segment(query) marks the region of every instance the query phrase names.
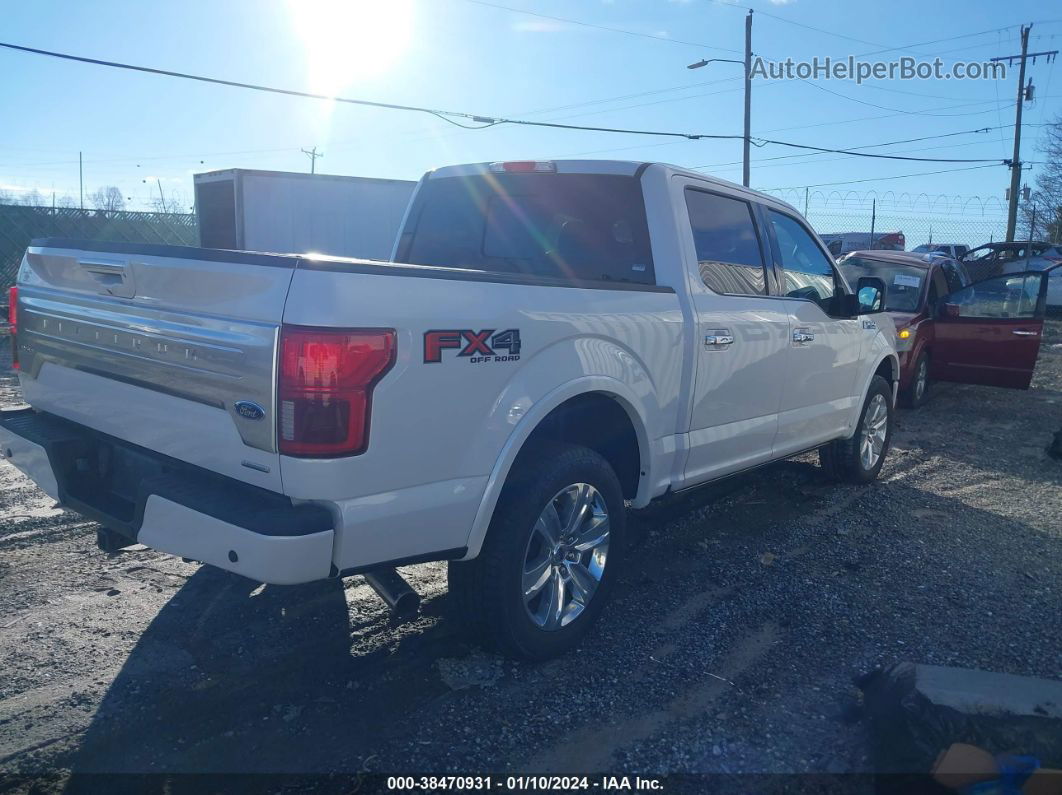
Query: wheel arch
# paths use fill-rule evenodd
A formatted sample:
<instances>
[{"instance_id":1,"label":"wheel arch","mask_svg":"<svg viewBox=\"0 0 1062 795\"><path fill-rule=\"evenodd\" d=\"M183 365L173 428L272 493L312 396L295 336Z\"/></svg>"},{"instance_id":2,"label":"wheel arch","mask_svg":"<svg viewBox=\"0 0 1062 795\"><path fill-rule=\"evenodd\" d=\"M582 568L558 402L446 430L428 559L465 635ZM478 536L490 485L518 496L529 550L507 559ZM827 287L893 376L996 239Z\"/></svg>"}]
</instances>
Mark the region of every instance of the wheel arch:
<instances>
[{"instance_id":1,"label":"wheel arch","mask_svg":"<svg viewBox=\"0 0 1062 795\"><path fill-rule=\"evenodd\" d=\"M866 397L871 382L874 377L880 375L890 384L892 395L892 403L895 408L898 389L900 369L898 355L894 352L890 352L881 358L877 363L874 369L866 380L861 391L861 399L859 403L859 411Z\"/></svg>"},{"instance_id":2,"label":"wheel arch","mask_svg":"<svg viewBox=\"0 0 1062 795\"><path fill-rule=\"evenodd\" d=\"M497 458L488 480L468 538L466 560L478 555L503 487L518 456L539 439L571 442L590 447L604 456L617 471L626 498L639 507L649 503L653 464L646 418L637 398L624 383L606 376L587 376L569 382L553 391L530 407L508 438ZM578 423L585 418L591 418L595 426L590 432ZM614 422L624 423L612 433Z\"/></svg>"}]
</instances>

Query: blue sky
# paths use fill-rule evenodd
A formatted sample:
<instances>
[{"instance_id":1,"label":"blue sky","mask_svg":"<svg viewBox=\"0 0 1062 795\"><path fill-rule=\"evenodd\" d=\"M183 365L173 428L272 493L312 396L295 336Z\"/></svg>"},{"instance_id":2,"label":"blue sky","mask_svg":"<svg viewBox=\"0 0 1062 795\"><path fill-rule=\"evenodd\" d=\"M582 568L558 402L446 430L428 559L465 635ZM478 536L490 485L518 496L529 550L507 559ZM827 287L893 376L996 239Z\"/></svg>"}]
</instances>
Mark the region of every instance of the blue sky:
<instances>
[{"instance_id":1,"label":"blue sky","mask_svg":"<svg viewBox=\"0 0 1062 795\"><path fill-rule=\"evenodd\" d=\"M293 0L183 0L179 2L0 0L4 41L93 57L372 100L574 124L729 134L741 133L742 96L739 65L719 63L692 72L684 67L701 58L741 56L745 9L707 0L498 0L499 4L547 16L524 14L468 0ZM192 203L191 174L228 167L307 171L310 160L298 150L316 145L325 153L318 172L414 179L428 168L457 162L574 156L667 161L740 181L741 141L678 141L640 136L502 126L480 131L466 131L429 116L270 95L97 67L0 50L0 106L6 123L0 125L0 189L78 195L78 150L84 152L86 193L109 184L119 185L133 210L145 207L161 185ZM838 0L753 1L755 52L769 58L840 57L943 38L941 43L879 54L882 60L907 55L972 60L1019 52L1019 24L1033 22L1031 50L1052 50L1062 43L1062 12L1042 2L854 2ZM1003 81L878 81L859 87L854 82L818 81L842 97L801 82L753 83L753 134L827 147L849 147L1012 124L1016 69ZM824 190L905 191L1002 198L1009 177L1003 166L892 180L897 175L965 168L963 164L876 161L831 155L765 160L795 152L769 145L753 149L752 187L775 188L842 183ZM1009 158L1011 129L880 148L919 157ZM1048 122L1062 110L1062 75L1042 60L1030 68L1038 98L1026 106L1026 122ZM1026 128L1023 155L1032 160L1042 127ZM615 33L594 24L647 35Z\"/></svg>"}]
</instances>

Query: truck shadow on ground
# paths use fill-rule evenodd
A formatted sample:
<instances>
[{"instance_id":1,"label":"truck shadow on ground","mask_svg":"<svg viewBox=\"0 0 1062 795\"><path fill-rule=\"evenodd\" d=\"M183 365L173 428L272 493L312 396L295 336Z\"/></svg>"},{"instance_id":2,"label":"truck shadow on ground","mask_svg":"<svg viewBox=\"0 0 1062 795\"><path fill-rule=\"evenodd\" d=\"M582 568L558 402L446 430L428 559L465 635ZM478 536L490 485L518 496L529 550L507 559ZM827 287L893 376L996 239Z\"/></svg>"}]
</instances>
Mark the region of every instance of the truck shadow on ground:
<instances>
[{"instance_id":1,"label":"truck shadow on ground","mask_svg":"<svg viewBox=\"0 0 1062 795\"><path fill-rule=\"evenodd\" d=\"M396 717L445 690L431 669L438 657L467 654L468 649L448 625L433 618L441 598L427 602L422 619L399 629L391 626L385 608L361 581L324 581L301 586L265 586L211 567L201 567L152 620L106 694L70 766L77 773L117 772L360 771L366 761L360 750L389 729L387 715ZM74 791L92 787L92 777L71 783ZM357 586L358 600L349 600L350 586ZM366 607L361 600L376 600Z\"/></svg>"},{"instance_id":2,"label":"truck shadow on ground","mask_svg":"<svg viewBox=\"0 0 1062 795\"><path fill-rule=\"evenodd\" d=\"M736 691L756 689L772 712L748 715L749 727L740 727L728 706L730 731L746 737L753 754L759 724L794 710L821 709L793 701L807 696L807 682L840 686L873 656L864 626L903 641L909 659L954 664L993 660L996 668L1031 674L1049 664L1051 637L1041 637L1027 659L992 658L1008 628L967 621L962 614L979 608L967 585L999 607L1009 627L1041 623L1034 593L1046 571L1030 581L1020 562L999 566L1013 544L1036 545L1036 559L1049 559L1042 531L897 482L885 482L866 489L830 485L815 464L797 460L665 499L631 516L643 538L592 641L579 650L581 665L624 674L599 688L602 700L622 706L633 680L649 705L657 688L673 695L661 700L659 727L691 718L680 708L670 717L668 703L688 703L681 690L699 686L696 671L741 639L718 633L718 611L728 616L726 633L770 624L788 660L771 672L773 651L735 679ZM164 776L133 779L136 791L170 791L181 772L329 773L354 774L367 769L400 769L398 749L420 740L447 752L422 764L421 770L446 769L459 762L475 771L485 748L462 746L457 732L473 724L495 758L518 764L529 752L518 733L503 740L481 722L503 707L510 716L539 712L543 687L562 698L571 684L564 662L506 667L500 688L452 692L437 673L439 659L467 657L474 647L445 616L448 601L439 589L442 567L416 573L435 584L419 620L400 628L389 624L386 610L359 578L293 587L267 587L203 566L182 586L146 629L105 695L77 751L63 764L75 772L69 791L114 790L114 781L97 779L89 773L160 773ZM531 756L546 768L563 766L581 735L573 734ZM948 562L955 575L914 568L902 579L912 557ZM829 748L832 732L852 734L839 718L805 743ZM668 681L668 665L681 667L686 659L699 661L692 671ZM617 739L597 755L606 760L624 744ZM617 705L610 717L623 722L626 708ZM923 519L911 525L909 512L916 507ZM776 551L766 565L761 550ZM592 733L586 743L605 742ZM714 701L703 707L709 720Z\"/></svg>"}]
</instances>

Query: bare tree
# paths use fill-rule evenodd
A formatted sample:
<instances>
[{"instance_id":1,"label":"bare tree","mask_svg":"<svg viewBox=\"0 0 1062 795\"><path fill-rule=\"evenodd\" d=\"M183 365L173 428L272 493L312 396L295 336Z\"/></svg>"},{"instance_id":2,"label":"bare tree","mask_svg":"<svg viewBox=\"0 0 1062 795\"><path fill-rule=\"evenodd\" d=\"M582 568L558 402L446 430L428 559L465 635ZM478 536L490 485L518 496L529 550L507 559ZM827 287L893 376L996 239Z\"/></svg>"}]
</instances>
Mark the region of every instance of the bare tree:
<instances>
[{"instance_id":1,"label":"bare tree","mask_svg":"<svg viewBox=\"0 0 1062 795\"><path fill-rule=\"evenodd\" d=\"M175 188L167 195L161 195L153 197L151 201L152 208L157 213L177 214L187 212L186 207L181 192Z\"/></svg>"},{"instance_id":2,"label":"bare tree","mask_svg":"<svg viewBox=\"0 0 1062 795\"><path fill-rule=\"evenodd\" d=\"M114 186L107 186L98 189L89 195L89 200L95 209L110 212L123 210L125 205L125 201L120 189Z\"/></svg>"},{"instance_id":3,"label":"bare tree","mask_svg":"<svg viewBox=\"0 0 1062 795\"><path fill-rule=\"evenodd\" d=\"M44 198L38 190L34 189L20 195L18 203L27 206L44 206L45 204Z\"/></svg>"},{"instance_id":4,"label":"bare tree","mask_svg":"<svg viewBox=\"0 0 1062 795\"><path fill-rule=\"evenodd\" d=\"M1022 202L1020 209L1020 220L1019 239L1041 239L1054 242L1062 239L1062 115L1058 115L1045 130L1045 136L1040 148L1045 160L1035 180L1035 188L1032 192L1029 200Z\"/></svg>"},{"instance_id":5,"label":"bare tree","mask_svg":"<svg viewBox=\"0 0 1062 795\"><path fill-rule=\"evenodd\" d=\"M77 208L79 203L70 196L64 195L57 199L57 206L61 208Z\"/></svg>"},{"instance_id":6,"label":"bare tree","mask_svg":"<svg viewBox=\"0 0 1062 795\"><path fill-rule=\"evenodd\" d=\"M12 193L8 190L4 189L0 189L0 204L11 204L15 203L14 197Z\"/></svg>"}]
</instances>

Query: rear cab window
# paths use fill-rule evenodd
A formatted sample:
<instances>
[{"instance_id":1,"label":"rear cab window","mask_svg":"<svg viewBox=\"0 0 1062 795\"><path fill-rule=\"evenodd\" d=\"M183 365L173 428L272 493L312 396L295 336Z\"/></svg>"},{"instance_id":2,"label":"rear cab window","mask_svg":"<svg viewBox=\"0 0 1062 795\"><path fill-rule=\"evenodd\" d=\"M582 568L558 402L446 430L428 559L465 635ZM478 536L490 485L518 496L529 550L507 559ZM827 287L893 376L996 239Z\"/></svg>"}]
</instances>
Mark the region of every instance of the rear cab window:
<instances>
[{"instance_id":1,"label":"rear cab window","mask_svg":"<svg viewBox=\"0 0 1062 795\"><path fill-rule=\"evenodd\" d=\"M610 281L652 285L656 284L643 196L639 180L633 176L604 174L522 173L480 173L428 179L421 185L402 234L396 259L407 263L578 281Z\"/></svg>"}]
</instances>

